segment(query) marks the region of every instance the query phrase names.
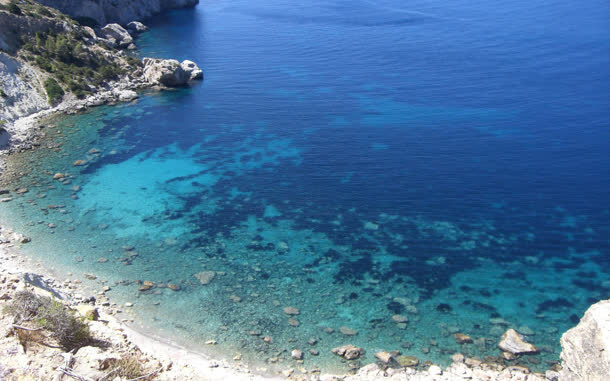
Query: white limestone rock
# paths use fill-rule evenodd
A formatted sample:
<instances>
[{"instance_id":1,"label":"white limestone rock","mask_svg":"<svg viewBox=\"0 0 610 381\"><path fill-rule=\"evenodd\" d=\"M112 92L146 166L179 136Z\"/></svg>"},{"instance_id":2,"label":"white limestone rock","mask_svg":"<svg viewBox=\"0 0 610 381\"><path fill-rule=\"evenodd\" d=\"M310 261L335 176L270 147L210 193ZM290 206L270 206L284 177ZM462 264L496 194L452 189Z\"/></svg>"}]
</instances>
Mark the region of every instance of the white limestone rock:
<instances>
[{"instance_id":1,"label":"white limestone rock","mask_svg":"<svg viewBox=\"0 0 610 381\"><path fill-rule=\"evenodd\" d=\"M111 23L103 27L100 32L100 35L105 39L116 44L117 47L121 48L125 48L133 43L133 39L129 33L120 25L115 23Z\"/></svg>"},{"instance_id":2,"label":"white limestone rock","mask_svg":"<svg viewBox=\"0 0 610 381\"><path fill-rule=\"evenodd\" d=\"M561 358L563 368L560 373L560 380L565 381L587 380L594 381L608 380L610 373L610 300L605 300L592 305L585 313L579 324L562 335L561 340L562 351Z\"/></svg>"},{"instance_id":3,"label":"white limestone rock","mask_svg":"<svg viewBox=\"0 0 610 381\"><path fill-rule=\"evenodd\" d=\"M513 329L508 329L504 334L501 339L498 345L501 350L514 354L537 353L538 349L533 345L527 342Z\"/></svg>"},{"instance_id":4,"label":"white limestone rock","mask_svg":"<svg viewBox=\"0 0 610 381\"><path fill-rule=\"evenodd\" d=\"M199 80L203 79L203 71L199 68L195 62L189 60L185 60L180 64L182 68L185 71L189 77L190 80Z\"/></svg>"},{"instance_id":5,"label":"white limestone rock","mask_svg":"<svg viewBox=\"0 0 610 381\"><path fill-rule=\"evenodd\" d=\"M144 58L142 61L144 65L144 76L149 83L158 84L170 87L185 85L191 77L183 70L180 64L177 60L169 59L169 60L149 58Z\"/></svg>"},{"instance_id":6,"label":"white limestone rock","mask_svg":"<svg viewBox=\"0 0 610 381\"><path fill-rule=\"evenodd\" d=\"M130 21L126 26L127 30L133 35L134 34L138 34L147 31L149 28L145 25L142 23L138 21Z\"/></svg>"}]
</instances>

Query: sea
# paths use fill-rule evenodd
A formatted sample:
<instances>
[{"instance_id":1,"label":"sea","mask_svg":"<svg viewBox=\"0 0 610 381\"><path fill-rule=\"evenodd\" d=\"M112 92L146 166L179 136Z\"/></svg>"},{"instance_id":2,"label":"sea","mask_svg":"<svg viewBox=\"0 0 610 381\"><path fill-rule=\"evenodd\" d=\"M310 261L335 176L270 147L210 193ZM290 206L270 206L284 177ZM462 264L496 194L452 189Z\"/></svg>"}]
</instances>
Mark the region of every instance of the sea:
<instances>
[{"instance_id":1,"label":"sea","mask_svg":"<svg viewBox=\"0 0 610 381\"><path fill-rule=\"evenodd\" d=\"M72 280L82 280L97 298L102 288L125 320L143 332L231 362L248 365L257 373L272 373L289 368L344 373L374 361L379 350L418 358L420 368L431 362L447 366L456 352L491 362L524 365L541 372L559 362L561 334L576 324L591 304L610 297L610 10L606 0L572 1L308 0L202 0L196 8L170 11L145 22L151 28L137 39L137 55L195 61L204 70L205 80L167 91L143 91L135 102L93 108L84 113L60 117L43 125L46 139L39 149L10 156L22 174L5 185L11 189L28 188L26 193L0 205L0 220L32 238L21 250ZM503 333L511 327L539 349L539 353L504 361L497 345ZM348 362L330 351L347 343L364 348L366 355ZM305 354L302 363L290 358L294 348ZM456 334L468 335L471 340L456 340Z\"/></svg>"}]
</instances>

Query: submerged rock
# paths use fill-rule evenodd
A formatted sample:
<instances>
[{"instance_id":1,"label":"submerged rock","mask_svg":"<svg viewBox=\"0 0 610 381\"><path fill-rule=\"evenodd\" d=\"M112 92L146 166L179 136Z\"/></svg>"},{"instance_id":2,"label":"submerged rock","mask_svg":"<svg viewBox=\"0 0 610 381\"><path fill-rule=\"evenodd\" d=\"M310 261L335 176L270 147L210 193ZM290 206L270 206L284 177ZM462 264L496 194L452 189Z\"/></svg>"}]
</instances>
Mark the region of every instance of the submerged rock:
<instances>
[{"instance_id":1,"label":"submerged rock","mask_svg":"<svg viewBox=\"0 0 610 381\"><path fill-rule=\"evenodd\" d=\"M465 334L460 333L456 333L454 336L457 343L461 344L472 343L473 341L471 337Z\"/></svg>"},{"instance_id":2,"label":"submerged rock","mask_svg":"<svg viewBox=\"0 0 610 381\"><path fill-rule=\"evenodd\" d=\"M537 353L538 349L533 345L527 342L513 329L508 329L503 335L498 345L501 350L514 354Z\"/></svg>"},{"instance_id":3,"label":"submerged rock","mask_svg":"<svg viewBox=\"0 0 610 381\"><path fill-rule=\"evenodd\" d=\"M210 283L215 277L216 275L215 271L204 271L194 275L194 277L198 279L202 285L206 285Z\"/></svg>"},{"instance_id":4,"label":"submerged rock","mask_svg":"<svg viewBox=\"0 0 610 381\"><path fill-rule=\"evenodd\" d=\"M419 364L419 360L417 357L413 356L401 355L396 358L396 361L403 367L414 367L418 365Z\"/></svg>"},{"instance_id":5,"label":"submerged rock","mask_svg":"<svg viewBox=\"0 0 610 381\"><path fill-rule=\"evenodd\" d=\"M364 352L363 349L350 344L349 345L345 345L340 347L333 348L331 351L335 354L348 360L351 360L359 358Z\"/></svg>"},{"instance_id":6,"label":"submerged rock","mask_svg":"<svg viewBox=\"0 0 610 381\"><path fill-rule=\"evenodd\" d=\"M339 329L339 330L343 335L350 336L354 336L358 334L358 331L349 327L341 326Z\"/></svg>"},{"instance_id":7,"label":"submerged rock","mask_svg":"<svg viewBox=\"0 0 610 381\"><path fill-rule=\"evenodd\" d=\"M300 310L298 308L292 307L285 307L283 310L285 314L292 316L294 315L298 315L300 314Z\"/></svg>"}]
</instances>

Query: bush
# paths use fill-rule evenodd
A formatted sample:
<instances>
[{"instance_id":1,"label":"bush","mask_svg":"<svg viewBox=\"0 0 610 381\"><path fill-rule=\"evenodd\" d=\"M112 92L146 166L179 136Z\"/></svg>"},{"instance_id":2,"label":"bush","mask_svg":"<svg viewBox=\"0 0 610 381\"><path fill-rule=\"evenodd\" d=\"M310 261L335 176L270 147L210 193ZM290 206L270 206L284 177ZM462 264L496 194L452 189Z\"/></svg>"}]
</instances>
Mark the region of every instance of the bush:
<instances>
[{"instance_id":1,"label":"bush","mask_svg":"<svg viewBox=\"0 0 610 381\"><path fill-rule=\"evenodd\" d=\"M53 14L45 7L41 5L39 5L36 9L36 10L40 15L48 17L53 17Z\"/></svg>"},{"instance_id":2,"label":"bush","mask_svg":"<svg viewBox=\"0 0 610 381\"><path fill-rule=\"evenodd\" d=\"M91 335L89 330L89 326L85 323L84 319L77 317L75 312L67 308L60 302L53 300L49 303L45 303L42 307L38 309L37 322L41 327L50 331L52 337L56 339L59 344L66 350L70 350L84 346L91 342Z\"/></svg>"},{"instance_id":3,"label":"bush","mask_svg":"<svg viewBox=\"0 0 610 381\"><path fill-rule=\"evenodd\" d=\"M49 102L54 105L58 103L62 100L64 93L63 89L62 89L54 78L49 77L44 83L44 86Z\"/></svg>"},{"instance_id":4,"label":"bush","mask_svg":"<svg viewBox=\"0 0 610 381\"><path fill-rule=\"evenodd\" d=\"M10 2L8 6L8 11L12 13L17 15L21 15L22 13L21 9L20 8L17 4L14 0Z\"/></svg>"},{"instance_id":5,"label":"bush","mask_svg":"<svg viewBox=\"0 0 610 381\"><path fill-rule=\"evenodd\" d=\"M13 300L3 308L3 313L14 316L17 322L19 323L33 319L37 314L39 309L43 303L42 299L38 297L32 292L23 290L25 291L18 291L13 298Z\"/></svg>"}]
</instances>

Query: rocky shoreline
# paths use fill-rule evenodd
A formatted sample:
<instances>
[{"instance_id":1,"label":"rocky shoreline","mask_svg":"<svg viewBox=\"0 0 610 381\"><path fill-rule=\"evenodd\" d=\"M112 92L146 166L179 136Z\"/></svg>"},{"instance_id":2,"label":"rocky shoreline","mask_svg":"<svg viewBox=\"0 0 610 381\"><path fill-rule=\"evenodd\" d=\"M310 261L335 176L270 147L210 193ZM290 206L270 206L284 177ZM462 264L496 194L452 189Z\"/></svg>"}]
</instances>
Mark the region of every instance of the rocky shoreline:
<instances>
[{"instance_id":1,"label":"rocky shoreline","mask_svg":"<svg viewBox=\"0 0 610 381\"><path fill-rule=\"evenodd\" d=\"M394 353L383 352L375 353L376 362L358 369L355 374L345 375L322 374L299 366L299 362L274 375L266 374L260 368L253 371L238 360L217 360L156 337L151 337L130 328L128 324L135 318L129 314L129 303L117 305L105 295L111 286L105 286L96 292L86 288L79 276L71 274L63 281L53 276L53 271L22 253L22 247L30 242L30 238L2 227L0 231L0 309L8 304L20 290L30 290L36 294L53 297L84 316L96 316L88 324L97 343L68 352L56 347L43 345L22 345L10 316L3 312L0 335L0 379L16 380L23 376L45 379L62 380L78 377L85 380L101 380L113 369L107 365L120 358L135 356L144 368L151 373L144 379L167 380L277 380L281 379L323 381L337 380L354 381L377 380L426 380L449 381L476 380L526 380L530 381L557 380L583 380L602 381L610 368L609 352L610 344L610 301L603 301L592 306L578 326L562 335L562 367L556 367L543 373L535 373L522 366L506 365L495 362L488 363L476 358L468 358L458 353L452 356L452 364L444 369L434 364L403 364ZM517 338L504 337L500 344L501 349L516 352L527 349L528 344ZM353 355L359 356L362 349L347 345L333 350L336 354L346 358ZM297 360L298 354L292 353L293 359Z\"/></svg>"},{"instance_id":2,"label":"rocky shoreline","mask_svg":"<svg viewBox=\"0 0 610 381\"><path fill-rule=\"evenodd\" d=\"M510 380L557 380L559 374L555 371L549 371L545 374L533 373L524 367L482 363L479 359L467 358L460 354L453 355L453 364L444 370L433 364L427 366L422 370L407 366L389 367L390 358L377 354L378 363L366 365L353 375L333 375L307 371L297 365L276 375L256 375L238 361L231 362L215 360L170 343L146 336L125 325L132 319L121 311L130 307L113 304L106 296L103 288L93 295L83 285L76 275L62 281L51 276L51 272L42 265L21 253L21 247L29 242L29 238L4 228L0 232L0 306L7 305L20 290L31 290L37 294L55 297L85 316L95 313L96 318L88 323L97 342L105 342L103 346L85 346L72 353L42 345L23 346L12 328L11 318L4 313L1 318L3 329L0 333L0 378L15 379L27 375L37 378L58 380L70 379L67 370L86 379L95 380L103 377L111 370L104 365L125 355L137 356L144 365L153 372L147 379L166 380L195 380L212 379L268 380L279 379L310 380L374 380L378 379L401 380L482 380L487 379Z\"/></svg>"}]
</instances>

